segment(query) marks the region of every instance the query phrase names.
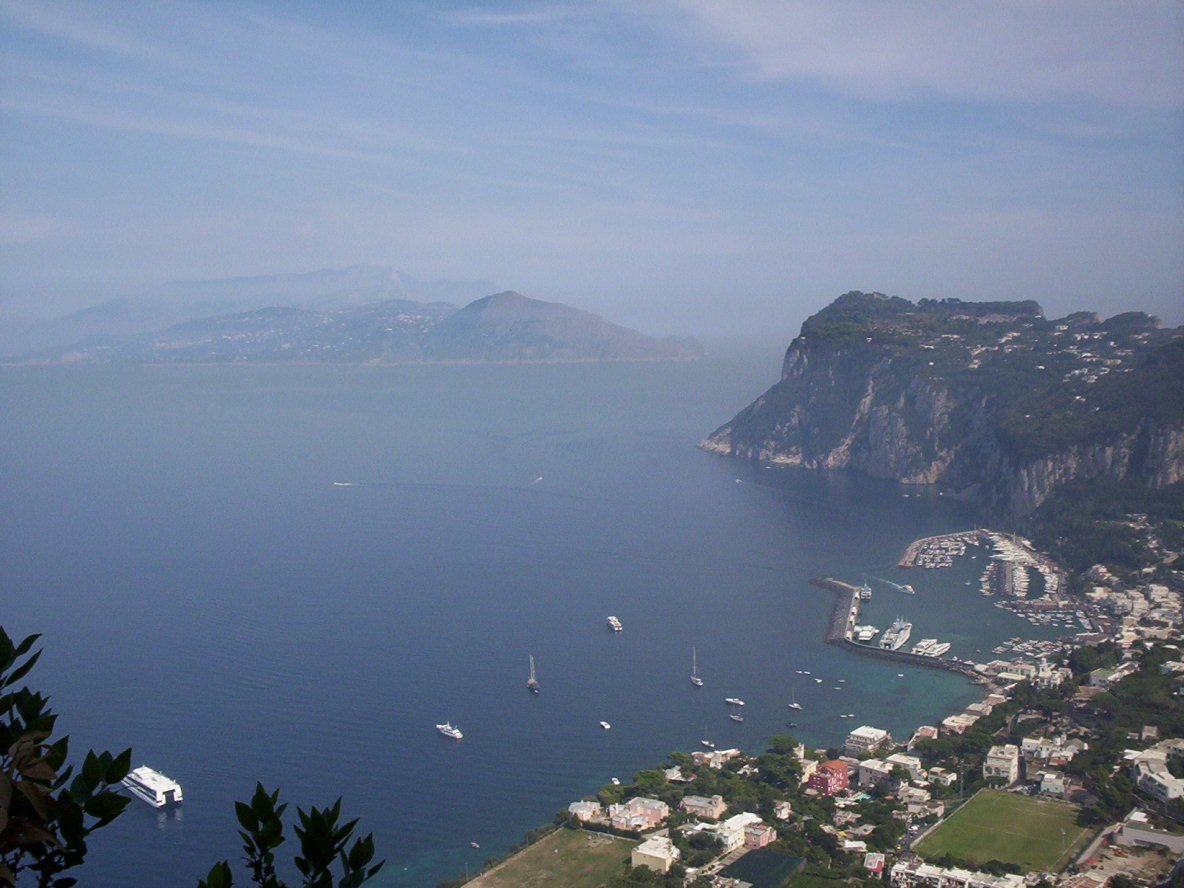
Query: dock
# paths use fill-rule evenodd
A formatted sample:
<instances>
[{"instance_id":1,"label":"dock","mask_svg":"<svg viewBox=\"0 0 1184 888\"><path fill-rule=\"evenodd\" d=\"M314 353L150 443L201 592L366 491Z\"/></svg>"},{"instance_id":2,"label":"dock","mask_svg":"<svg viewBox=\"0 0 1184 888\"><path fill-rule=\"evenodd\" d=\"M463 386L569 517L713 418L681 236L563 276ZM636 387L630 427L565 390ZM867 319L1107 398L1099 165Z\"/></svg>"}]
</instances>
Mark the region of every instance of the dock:
<instances>
[{"instance_id":1,"label":"dock","mask_svg":"<svg viewBox=\"0 0 1184 888\"><path fill-rule=\"evenodd\" d=\"M873 656L892 661L959 673L975 681L981 681L982 677L974 669L972 664L961 661L948 661L938 657L930 657L901 650L890 650L871 645L860 644L853 639L853 630L858 621L860 604L858 587L832 577L819 576L810 579L810 584L835 594L835 604L826 634L826 642L866 656Z\"/></svg>"}]
</instances>

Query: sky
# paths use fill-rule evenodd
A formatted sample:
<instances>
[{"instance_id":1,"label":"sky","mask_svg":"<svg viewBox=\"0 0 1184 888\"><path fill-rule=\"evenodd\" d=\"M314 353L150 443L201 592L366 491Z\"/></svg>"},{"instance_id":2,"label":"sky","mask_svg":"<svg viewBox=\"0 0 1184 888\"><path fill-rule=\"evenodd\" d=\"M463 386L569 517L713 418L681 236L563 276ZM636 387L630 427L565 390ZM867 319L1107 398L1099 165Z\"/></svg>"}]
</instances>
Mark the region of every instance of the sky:
<instances>
[{"instance_id":1,"label":"sky","mask_svg":"<svg viewBox=\"0 0 1184 888\"><path fill-rule=\"evenodd\" d=\"M704 0L362 4L0 1L0 321L57 315L113 297L149 293L159 282L308 271L360 264L389 265L423 279L484 279L538 298L566 302L657 334L787 332L840 293L859 288L915 298L1038 299L1048 312L1145 310L1184 324L1184 3L1168 2L907 2Z\"/></svg>"}]
</instances>

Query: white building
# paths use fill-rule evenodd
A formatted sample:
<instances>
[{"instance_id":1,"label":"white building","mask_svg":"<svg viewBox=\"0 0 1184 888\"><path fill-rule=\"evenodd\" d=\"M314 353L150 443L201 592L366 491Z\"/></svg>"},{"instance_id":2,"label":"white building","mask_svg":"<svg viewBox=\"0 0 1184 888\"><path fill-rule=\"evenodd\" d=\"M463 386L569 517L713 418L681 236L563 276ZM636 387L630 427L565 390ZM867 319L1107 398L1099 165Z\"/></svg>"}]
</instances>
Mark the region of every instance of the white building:
<instances>
[{"instance_id":1,"label":"white building","mask_svg":"<svg viewBox=\"0 0 1184 888\"><path fill-rule=\"evenodd\" d=\"M892 866L890 880L894 888L913 888L913 886L927 886L927 888L1025 888L1025 881L1022 875L1012 874L994 876L986 873L955 868L947 868L930 865L917 860L912 862L898 862Z\"/></svg>"},{"instance_id":2,"label":"white building","mask_svg":"<svg viewBox=\"0 0 1184 888\"><path fill-rule=\"evenodd\" d=\"M889 756L884 760L891 766L899 766L905 769L913 780L918 780L924 779L926 775L921 760L917 757L902 753L895 753Z\"/></svg>"},{"instance_id":3,"label":"white building","mask_svg":"<svg viewBox=\"0 0 1184 888\"><path fill-rule=\"evenodd\" d=\"M883 760L872 758L858 762L858 779L861 786L868 787L873 786L891 776L892 765Z\"/></svg>"},{"instance_id":4,"label":"white building","mask_svg":"<svg viewBox=\"0 0 1184 888\"><path fill-rule=\"evenodd\" d=\"M846 739L845 750L849 755L857 756L866 753L873 752L891 741L890 734L886 730L864 725L851 732Z\"/></svg>"},{"instance_id":5,"label":"white building","mask_svg":"<svg viewBox=\"0 0 1184 888\"><path fill-rule=\"evenodd\" d=\"M652 836L632 850L631 857L631 865L635 867L643 866L661 874L667 873L670 869L680 858L680 851L667 836Z\"/></svg>"},{"instance_id":6,"label":"white building","mask_svg":"<svg viewBox=\"0 0 1184 888\"><path fill-rule=\"evenodd\" d=\"M987 778L1001 778L1009 785L1015 782L1019 776L1019 766L1020 750L1013 743L999 746L993 746L988 752L983 763L983 775Z\"/></svg>"}]
</instances>

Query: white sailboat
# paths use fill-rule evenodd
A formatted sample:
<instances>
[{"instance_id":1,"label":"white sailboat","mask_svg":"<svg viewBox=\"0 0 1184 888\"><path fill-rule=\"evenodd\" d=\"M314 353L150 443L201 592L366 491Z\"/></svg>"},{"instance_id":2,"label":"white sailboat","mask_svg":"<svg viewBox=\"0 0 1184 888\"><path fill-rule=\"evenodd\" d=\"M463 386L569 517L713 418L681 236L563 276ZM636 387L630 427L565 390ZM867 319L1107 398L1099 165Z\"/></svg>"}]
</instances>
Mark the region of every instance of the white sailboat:
<instances>
[{"instance_id":1,"label":"white sailboat","mask_svg":"<svg viewBox=\"0 0 1184 888\"><path fill-rule=\"evenodd\" d=\"M703 739L700 740L701 745L709 749L715 749L715 743L708 738L707 735L706 725L705 723L703 734Z\"/></svg>"},{"instance_id":2,"label":"white sailboat","mask_svg":"<svg viewBox=\"0 0 1184 888\"><path fill-rule=\"evenodd\" d=\"M693 666L690 678L691 683L697 687L702 687L704 683L697 673L697 651L693 646Z\"/></svg>"},{"instance_id":3,"label":"white sailboat","mask_svg":"<svg viewBox=\"0 0 1184 888\"><path fill-rule=\"evenodd\" d=\"M789 708L796 710L802 710L803 706L796 701L796 688L791 687L791 702L787 704Z\"/></svg>"},{"instance_id":4,"label":"white sailboat","mask_svg":"<svg viewBox=\"0 0 1184 888\"><path fill-rule=\"evenodd\" d=\"M535 664L533 655L529 655L529 664L530 666L529 677L526 685L529 691L534 694L539 694L541 689L537 680L535 670Z\"/></svg>"}]
</instances>

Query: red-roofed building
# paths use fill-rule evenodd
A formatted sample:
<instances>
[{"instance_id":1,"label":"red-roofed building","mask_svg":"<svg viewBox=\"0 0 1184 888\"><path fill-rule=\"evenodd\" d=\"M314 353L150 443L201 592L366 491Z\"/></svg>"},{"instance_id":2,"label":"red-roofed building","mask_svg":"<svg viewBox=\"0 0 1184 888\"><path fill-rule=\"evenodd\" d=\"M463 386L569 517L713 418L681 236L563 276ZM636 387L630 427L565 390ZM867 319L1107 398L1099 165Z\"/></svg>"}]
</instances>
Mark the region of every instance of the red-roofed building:
<instances>
[{"instance_id":1,"label":"red-roofed building","mask_svg":"<svg viewBox=\"0 0 1184 888\"><path fill-rule=\"evenodd\" d=\"M837 760L832 760L821 763L809 780L809 787L829 796L836 794L848 786L848 771L847 766L844 762Z\"/></svg>"}]
</instances>

